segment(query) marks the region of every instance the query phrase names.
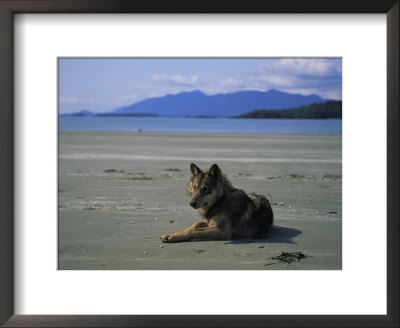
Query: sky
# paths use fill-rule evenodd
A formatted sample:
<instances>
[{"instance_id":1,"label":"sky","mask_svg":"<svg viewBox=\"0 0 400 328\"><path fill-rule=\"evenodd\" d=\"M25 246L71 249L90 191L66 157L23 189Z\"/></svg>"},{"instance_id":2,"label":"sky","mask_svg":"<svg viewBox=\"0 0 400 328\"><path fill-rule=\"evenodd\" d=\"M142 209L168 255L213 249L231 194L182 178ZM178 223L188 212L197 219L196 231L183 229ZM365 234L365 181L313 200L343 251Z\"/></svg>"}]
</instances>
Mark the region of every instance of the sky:
<instances>
[{"instance_id":1,"label":"sky","mask_svg":"<svg viewBox=\"0 0 400 328\"><path fill-rule=\"evenodd\" d=\"M272 59L260 58L211 58L205 59L193 58L65 58L60 58L58 62L59 114L77 112L84 109L99 113L106 112L152 97L160 97L185 91L199 90L209 95L247 90L267 91L273 89L291 93L297 93L305 95L316 94L323 98L339 100L342 98L342 62L340 58L309 58L305 59L293 58Z\"/></svg>"}]
</instances>

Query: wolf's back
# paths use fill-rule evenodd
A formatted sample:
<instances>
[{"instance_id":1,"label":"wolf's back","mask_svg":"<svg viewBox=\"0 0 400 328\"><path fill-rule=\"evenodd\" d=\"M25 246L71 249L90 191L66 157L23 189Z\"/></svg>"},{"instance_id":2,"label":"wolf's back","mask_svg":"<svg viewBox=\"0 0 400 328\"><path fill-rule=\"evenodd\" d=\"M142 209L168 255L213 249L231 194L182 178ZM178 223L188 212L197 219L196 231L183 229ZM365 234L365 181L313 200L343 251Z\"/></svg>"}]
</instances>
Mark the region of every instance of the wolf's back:
<instances>
[{"instance_id":1,"label":"wolf's back","mask_svg":"<svg viewBox=\"0 0 400 328\"><path fill-rule=\"evenodd\" d=\"M255 207L254 218L255 221L260 228L260 231L265 232L269 232L272 227L273 219L273 212L268 198L262 195L252 194L247 195L252 201Z\"/></svg>"}]
</instances>

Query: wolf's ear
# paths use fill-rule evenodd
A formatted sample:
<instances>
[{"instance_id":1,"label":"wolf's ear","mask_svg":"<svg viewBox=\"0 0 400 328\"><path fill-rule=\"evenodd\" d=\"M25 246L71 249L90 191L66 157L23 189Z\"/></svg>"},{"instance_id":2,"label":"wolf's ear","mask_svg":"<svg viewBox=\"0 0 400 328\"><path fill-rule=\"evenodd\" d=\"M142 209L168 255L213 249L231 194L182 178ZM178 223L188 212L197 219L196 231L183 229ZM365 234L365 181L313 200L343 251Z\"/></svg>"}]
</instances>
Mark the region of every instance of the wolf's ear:
<instances>
[{"instance_id":1,"label":"wolf's ear","mask_svg":"<svg viewBox=\"0 0 400 328\"><path fill-rule=\"evenodd\" d=\"M202 172L200 168L196 165L193 163L190 164L190 169L192 177L192 178L196 176L200 173Z\"/></svg>"},{"instance_id":2,"label":"wolf's ear","mask_svg":"<svg viewBox=\"0 0 400 328\"><path fill-rule=\"evenodd\" d=\"M221 180L222 178L222 173L220 169L217 164L213 164L210 168L209 170L209 174L213 177L218 180Z\"/></svg>"}]
</instances>

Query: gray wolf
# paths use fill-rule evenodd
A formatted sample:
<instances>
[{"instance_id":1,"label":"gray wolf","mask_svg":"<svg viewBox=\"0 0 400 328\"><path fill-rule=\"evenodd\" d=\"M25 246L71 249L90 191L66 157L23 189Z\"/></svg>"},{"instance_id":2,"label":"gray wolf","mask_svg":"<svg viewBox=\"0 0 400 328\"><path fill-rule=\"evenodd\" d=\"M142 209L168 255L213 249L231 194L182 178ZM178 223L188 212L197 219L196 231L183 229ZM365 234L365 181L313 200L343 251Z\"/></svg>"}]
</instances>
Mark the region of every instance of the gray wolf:
<instances>
[{"instance_id":1,"label":"gray wolf","mask_svg":"<svg viewBox=\"0 0 400 328\"><path fill-rule=\"evenodd\" d=\"M265 196L253 194L247 194L242 190L234 188L220 169L217 164L213 164L208 170L201 170L196 164L190 164L191 179L188 185L188 193L191 197L189 205L198 210L204 219L195 223L187 229L170 234L165 234L160 237L164 243L208 240L226 240L234 238L260 237L265 235L270 231L273 221L273 213L269 200Z\"/></svg>"}]
</instances>

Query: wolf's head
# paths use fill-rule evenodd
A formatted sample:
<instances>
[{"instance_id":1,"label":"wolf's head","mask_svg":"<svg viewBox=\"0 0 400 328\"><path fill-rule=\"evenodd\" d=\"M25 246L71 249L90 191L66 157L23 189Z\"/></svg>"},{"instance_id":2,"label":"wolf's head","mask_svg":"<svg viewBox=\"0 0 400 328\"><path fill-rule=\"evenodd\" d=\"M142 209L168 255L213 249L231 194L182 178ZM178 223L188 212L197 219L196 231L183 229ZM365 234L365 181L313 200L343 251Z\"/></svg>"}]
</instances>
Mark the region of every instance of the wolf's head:
<instances>
[{"instance_id":1,"label":"wolf's head","mask_svg":"<svg viewBox=\"0 0 400 328\"><path fill-rule=\"evenodd\" d=\"M188 185L188 192L191 196L190 205L196 209L208 206L208 207L213 205L222 192L222 186L224 179L223 175L220 169L217 164L213 164L208 170L202 170L196 165L192 163L190 166L191 175L191 179Z\"/></svg>"}]
</instances>

